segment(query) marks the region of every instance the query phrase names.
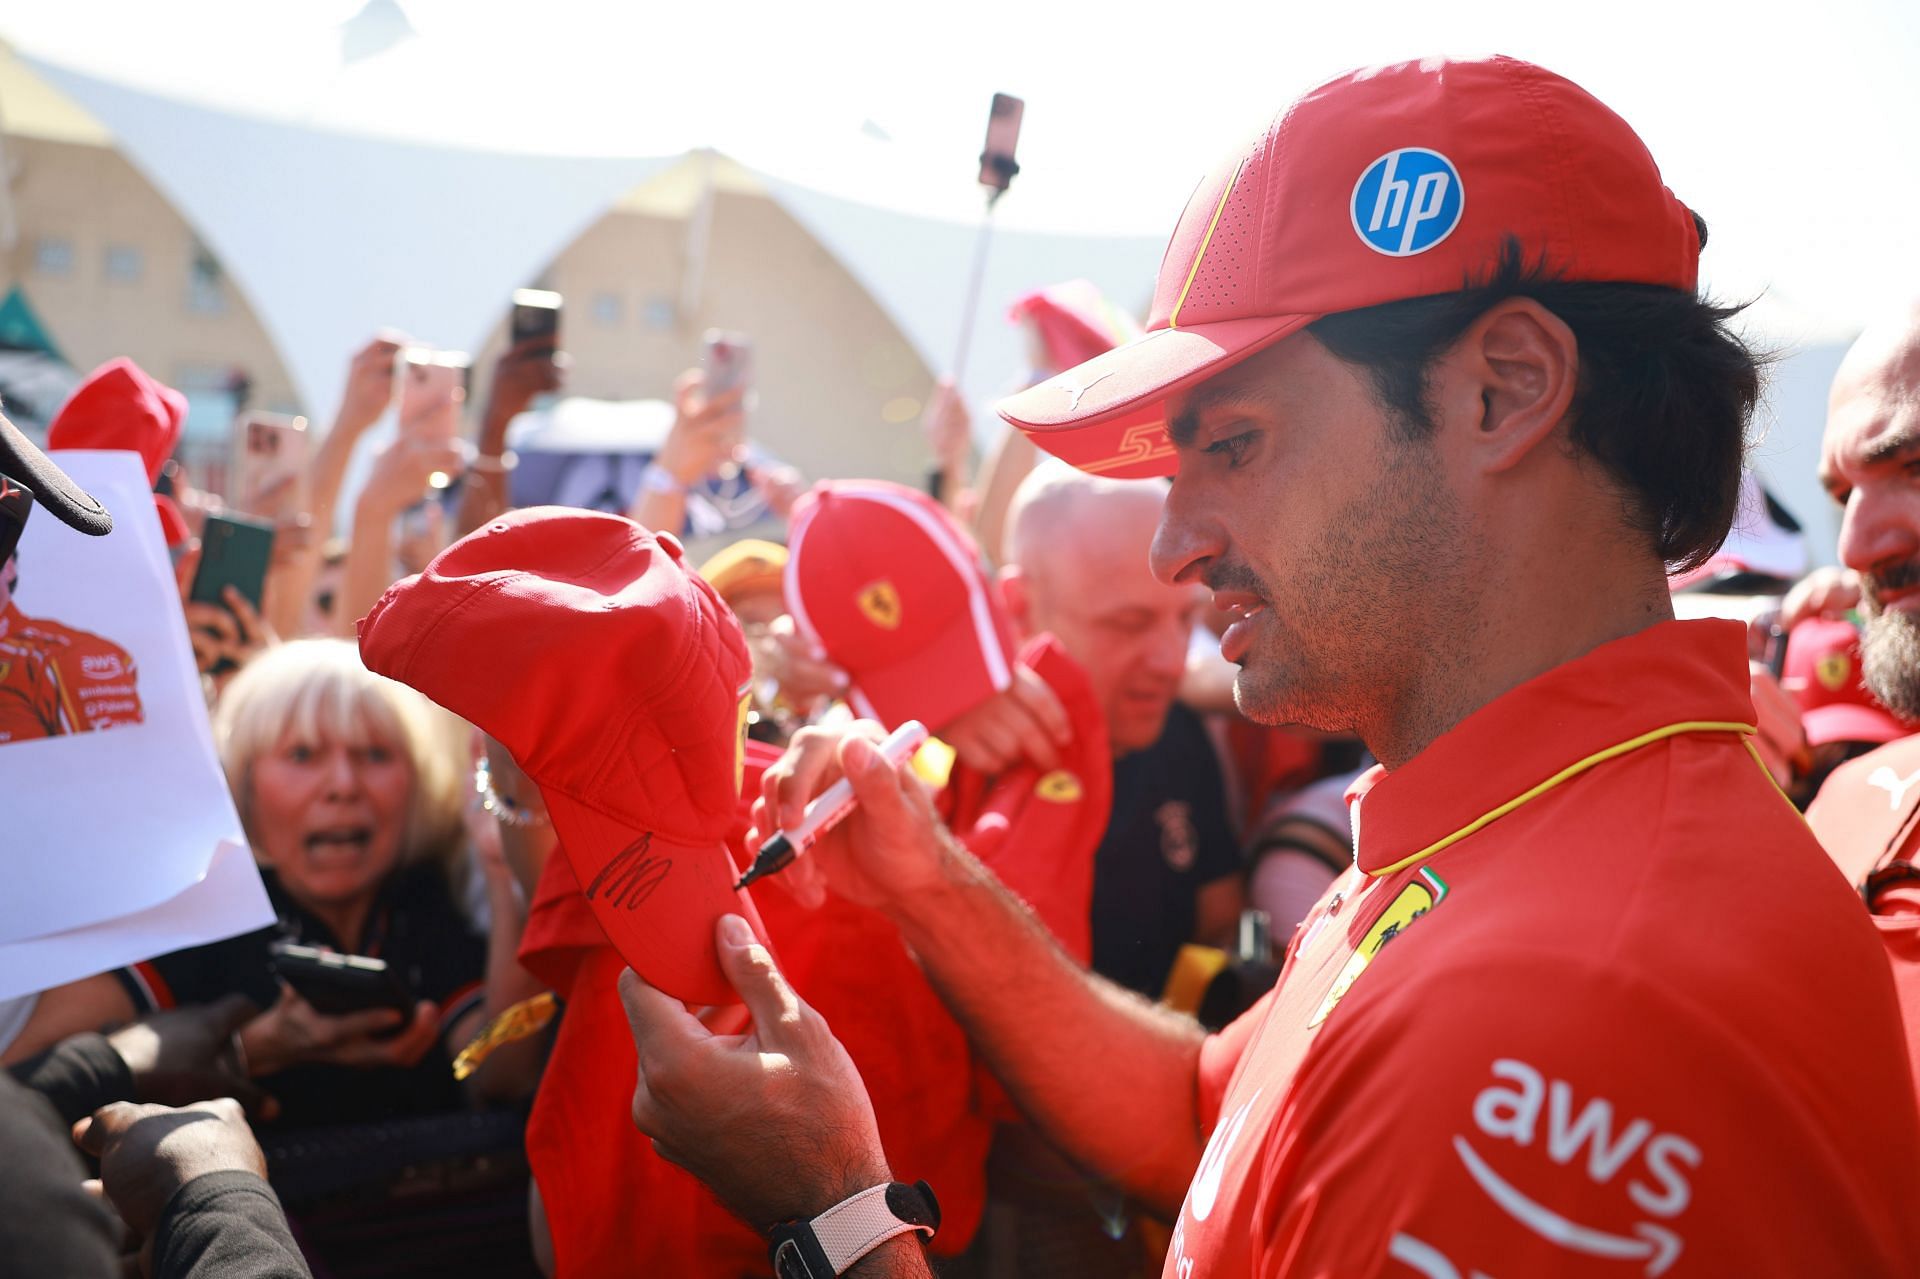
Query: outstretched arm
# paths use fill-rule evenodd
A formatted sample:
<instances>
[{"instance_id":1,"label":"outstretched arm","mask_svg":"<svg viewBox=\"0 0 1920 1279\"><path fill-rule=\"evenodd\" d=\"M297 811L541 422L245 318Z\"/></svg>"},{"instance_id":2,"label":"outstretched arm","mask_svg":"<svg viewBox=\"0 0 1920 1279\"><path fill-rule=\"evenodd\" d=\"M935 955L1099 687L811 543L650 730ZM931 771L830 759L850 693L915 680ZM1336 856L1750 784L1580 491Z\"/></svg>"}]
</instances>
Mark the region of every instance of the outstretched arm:
<instances>
[{"instance_id":1,"label":"outstretched arm","mask_svg":"<svg viewBox=\"0 0 1920 1279\"><path fill-rule=\"evenodd\" d=\"M1087 1167L1114 1178L1145 1203L1170 1212L1181 1201L1203 1146L1197 1102L1197 1071L1203 1032L1195 1025L1081 968L1022 903L947 833L911 770L891 766L873 745L874 725L852 730L803 730L782 762L768 772L756 818L761 830L795 825L806 802L845 771L861 802L853 816L815 847L799 868L815 867L842 895L886 912L897 924L939 993L1023 1111L1060 1147Z\"/></svg>"}]
</instances>

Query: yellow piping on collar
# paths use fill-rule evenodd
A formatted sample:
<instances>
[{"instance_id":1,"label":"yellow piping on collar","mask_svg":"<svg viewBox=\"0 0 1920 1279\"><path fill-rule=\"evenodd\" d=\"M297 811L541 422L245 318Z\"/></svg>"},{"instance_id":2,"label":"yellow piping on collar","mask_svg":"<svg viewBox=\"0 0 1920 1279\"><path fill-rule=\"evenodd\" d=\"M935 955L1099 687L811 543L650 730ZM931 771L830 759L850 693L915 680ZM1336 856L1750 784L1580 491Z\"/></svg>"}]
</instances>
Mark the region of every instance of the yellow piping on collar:
<instances>
[{"instance_id":1,"label":"yellow piping on collar","mask_svg":"<svg viewBox=\"0 0 1920 1279\"><path fill-rule=\"evenodd\" d=\"M1367 872L1371 877L1382 877L1409 867L1464 839L1550 790L1597 765L1668 737L1695 732L1728 732L1747 736L1757 732L1756 726L1738 722L1685 721L1658 728L1585 757L1418 852L1382 868Z\"/></svg>"},{"instance_id":2,"label":"yellow piping on collar","mask_svg":"<svg viewBox=\"0 0 1920 1279\"><path fill-rule=\"evenodd\" d=\"M1806 819L1804 813L1797 807L1775 779L1772 772L1750 737L1744 745L1772 789L1798 818L1804 823Z\"/></svg>"},{"instance_id":3,"label":"yellow piping on collar","mask_svg":"<svg viewBox=\"0 0 1920 1279\"><path fill-rule=\"evenodd\" d=\"M1224 190L1180 294L1169 316L1168 329L1177 329L1179 315L1199 269L1225 207L1244 166L1244 159L1240 164Z\"/></svg>"}]
</instances>

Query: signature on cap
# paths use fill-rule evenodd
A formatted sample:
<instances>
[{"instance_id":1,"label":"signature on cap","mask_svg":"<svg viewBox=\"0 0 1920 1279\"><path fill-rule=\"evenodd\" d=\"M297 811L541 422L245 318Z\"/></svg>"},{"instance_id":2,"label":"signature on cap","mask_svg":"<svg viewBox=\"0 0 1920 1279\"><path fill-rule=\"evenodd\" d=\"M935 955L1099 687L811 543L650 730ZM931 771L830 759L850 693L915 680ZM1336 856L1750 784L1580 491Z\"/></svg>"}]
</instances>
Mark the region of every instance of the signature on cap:
<instances>
[{"instance_id":1,"label":"signature on cap","mask_svg":"<svg viewBox=\"0 0 1920 1279\"><path fill-rule=\"evenodd\" d=\"M593 878L583 894L589 900L596 900L604 887L606 905L633 911L646 901L667 877L673 866L671 858L656 858L649 855L653 833L647 833L616 855Z\"/></svg>"}]
</instances>

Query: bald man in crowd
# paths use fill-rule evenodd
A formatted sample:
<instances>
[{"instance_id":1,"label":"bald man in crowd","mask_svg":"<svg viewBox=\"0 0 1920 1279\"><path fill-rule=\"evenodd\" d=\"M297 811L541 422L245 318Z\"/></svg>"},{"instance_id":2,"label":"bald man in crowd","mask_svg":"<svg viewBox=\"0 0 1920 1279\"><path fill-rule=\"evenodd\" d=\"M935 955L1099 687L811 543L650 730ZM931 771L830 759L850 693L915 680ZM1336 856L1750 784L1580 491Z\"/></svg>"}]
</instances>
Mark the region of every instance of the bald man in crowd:
<instances>
[{"instance_id":1,"label":"bald man in crowd","mask_svg":"<svg viewBox=\"0 0 1920 1279\"><path fill-rule=\"evenodd\" d=\"M1206 593L1196 582L1169 586L1154 579L1147 555L1167 497L1165 482L1104 479L1050 460L1027 476L1013 498L1008 518L1008 566L1001 572L1003 599L1023 636L1050 631L1089 673L1105 714L1114 757L1114 808L1096 858L1092 911L1094 971L1157 999L1181 945L1191 940L1221 945L1230 937L1245 898L1239 852L1227 823L1222 769L1199 717L1176 701L1195 620Z\"/></svg>"},{"instance_id":2,"label":"bald man in crowd","mask_svg":"<svg viewBox=\"0 0 1920 1279\"><path fill-rule=\"evenodd\" d=\"M1858 605L1866 620L1863 649L1865 680L1882 703L1905 720L1920 720L1920 299L1899 314L1869 328L1850 349L1834 379L1820 467L1821 481L1842 510L1839 550L1843 562L1857 574L1859 588L1821 601L1830 612ZM1908 736L1840 767L1828 780L1807 813L1815 833L1840 869L1861 892L1892 963L1916 1081L1920 1083L1920 869L1920 737Z\"/></svg>"}]
</instances>

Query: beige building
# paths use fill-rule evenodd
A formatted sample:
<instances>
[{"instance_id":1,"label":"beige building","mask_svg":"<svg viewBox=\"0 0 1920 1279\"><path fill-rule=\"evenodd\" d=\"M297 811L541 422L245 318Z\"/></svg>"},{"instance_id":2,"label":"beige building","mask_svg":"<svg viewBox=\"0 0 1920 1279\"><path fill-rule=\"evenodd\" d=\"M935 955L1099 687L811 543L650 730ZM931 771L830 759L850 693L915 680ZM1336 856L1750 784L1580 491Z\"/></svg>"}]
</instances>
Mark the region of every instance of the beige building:
<instances>
[{"instance_id":1,"label":"beige building","mask_svg":"<svg viewBox=\"0 0 1920 1279\"><path fill-rule=\"evenodd\" d=\"M851 276L744 170L720 157L694 155L628 194L571 243L534 282L564 295L563 343L573 361L568 393L603 399L667 397L674 377L698 361L705 331L717 327L745 332L754 342L753 380L758 401L749 428L763 446L813 478L859 475L918 484L930 462L917 419L933 375L891 320ZM481 368L505 340L505 307L483 353Z\"/></svg>"},{"instance_id":2,"label":"beige building","mask_svg":"<svg viewBox=\"0 0 1920 1279\"><path fill-rule=\"evenodd\" d=\"M674 376L696 362L708 327L738 329L753 338L756 406L750 427L758 443L812 477L862 475L919 483L929 461L916 421L932 375L896 326L846 270L740 168L717 156L693 155L636 189L581 233L532 284L565 295L563 342L573 361L568 393L608 399L667 397ZM18 286L60 354L82 373L119 354L187 393L192 407L184 455L200 479L217 482L228 436L236 375L250 386L252 407L308 414L324 425L333 405L301 405L283 360L246 301L244 281L231 278L160 191L121 156L99 124L0 48L0 123L7 189L0 213L0 297ZM504 342L507 300L496 317L476 316L471 333L419 335L452 347L489 332L476 367L475 400L482 399L490 360ZM319 245L351 270L353 247Z\"/></svg>"},{"instance_id":3,"label":"beige building","mask_svg":"<svg viewBox=\"0 0 1920 1279\"><path fill-rule=\"evenodd\" d=\"M297 403L287 370L239 288L162 194L114 149L109 138L91 119L0 50L0 121L4 121L5 202L0 208L0 297L18 289L61 355L81 374L116 356L129 356L155 376L188 393L191 411L182 454L200 469L223 462L238 377L250 385L253 406L295 411Z\"/></svg>"}]
</instances>

